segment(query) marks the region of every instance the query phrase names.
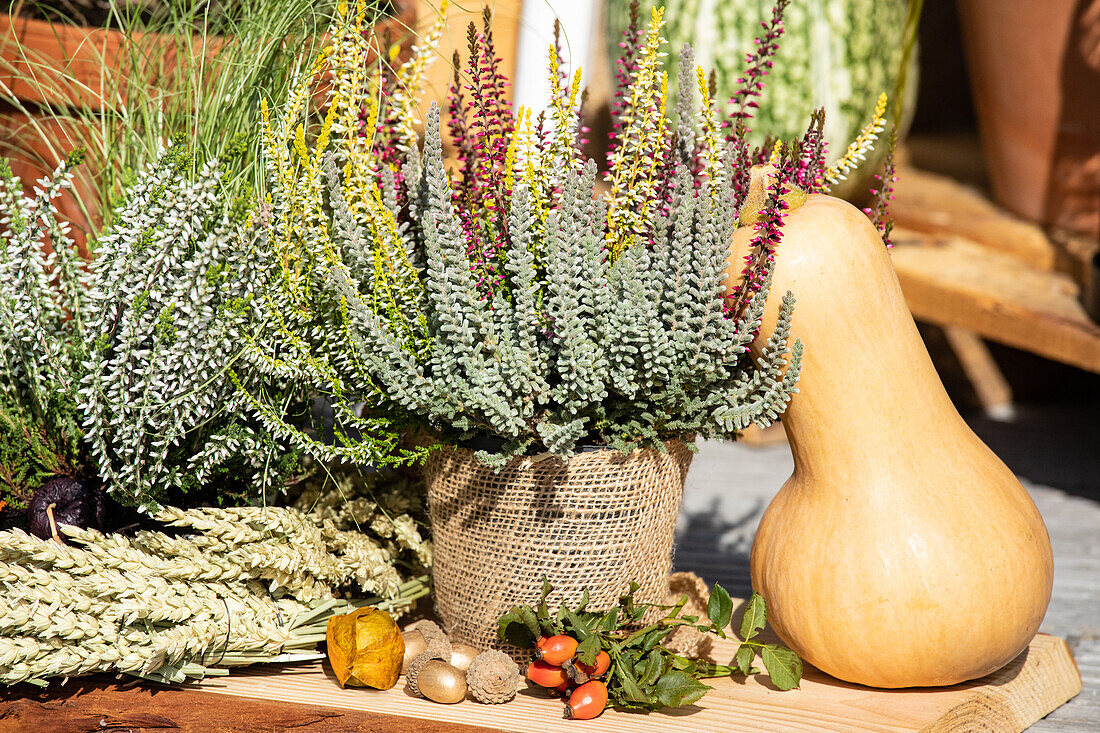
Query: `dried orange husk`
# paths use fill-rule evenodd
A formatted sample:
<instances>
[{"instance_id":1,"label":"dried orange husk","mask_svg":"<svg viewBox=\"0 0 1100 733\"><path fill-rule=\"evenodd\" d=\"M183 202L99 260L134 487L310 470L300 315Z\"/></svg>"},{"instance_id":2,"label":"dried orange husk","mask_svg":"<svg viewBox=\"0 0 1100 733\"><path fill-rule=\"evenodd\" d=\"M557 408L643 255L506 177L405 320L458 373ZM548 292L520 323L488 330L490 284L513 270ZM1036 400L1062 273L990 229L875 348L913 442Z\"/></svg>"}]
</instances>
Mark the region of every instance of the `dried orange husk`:
<instances>
[{"instance_id":1,"label":"dried orange husk","mask_svg":"<svg viewBox=\"0 0 1100 733\"><path fill-rule=\"evenodd\" d=\"M405 646L401 633L393 619L386 612L373 608L365 607L344 615L334 616L328 620L326 637L329 661L341 686L363 686L384 689L392 688L397 682L400 675Z\"/></svg>"}]
</instances>

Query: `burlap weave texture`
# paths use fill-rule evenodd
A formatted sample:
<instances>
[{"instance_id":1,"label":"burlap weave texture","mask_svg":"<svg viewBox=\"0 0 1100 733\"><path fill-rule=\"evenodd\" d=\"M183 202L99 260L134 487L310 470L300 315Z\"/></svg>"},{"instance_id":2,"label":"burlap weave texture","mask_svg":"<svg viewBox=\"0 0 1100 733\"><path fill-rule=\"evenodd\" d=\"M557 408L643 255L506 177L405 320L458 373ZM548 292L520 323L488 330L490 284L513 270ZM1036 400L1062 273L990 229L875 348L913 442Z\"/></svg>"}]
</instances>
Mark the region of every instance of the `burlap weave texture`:
<instances>
[{"instance_id":1,"label":"burlap weave texture","mask_svg":"<svg viewBox=\"0 0 1100 733\"><path fill-rule=\"evenodd\" d=\"M566 461L547 455L514 459L498 473L477 461L467 449L445 449L432 454L425 467L434 545L433 580L436 611L453 640L482 648L504 648L497 636L497 619L515 604L538 604L544 577L554 586L548 605L576 604L587 588L590 610L614 607L632 580L640 584L637 601L665 603L675 527L685 479L693 454L683 442L671 441L665 454L652 449L637 450L628 456L611 450L581 453Z\"/></svg>"}]
</instances>

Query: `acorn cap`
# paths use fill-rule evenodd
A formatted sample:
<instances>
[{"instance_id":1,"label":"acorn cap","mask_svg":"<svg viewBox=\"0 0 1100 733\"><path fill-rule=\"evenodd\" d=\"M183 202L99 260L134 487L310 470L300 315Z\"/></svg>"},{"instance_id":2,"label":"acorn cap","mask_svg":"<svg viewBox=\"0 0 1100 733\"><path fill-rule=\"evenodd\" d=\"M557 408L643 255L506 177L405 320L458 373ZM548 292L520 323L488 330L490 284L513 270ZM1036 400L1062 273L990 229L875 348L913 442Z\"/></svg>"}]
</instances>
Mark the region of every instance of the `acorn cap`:
<instances>
[{"instance_id":1,"label":"acorn cap","mask_svg":"<svg viewBox=\"0 0 1100 733\"><path fill-rule=\"evenodd\" d=\"M426 639L427 645L424 653L430 654L432 658L440 659L449 662L452 654L452 645L450 641L445 638L432 637Z\"/></svg>"},{"instance_id":2,"label":"acorn cap","mask_svg":"<svg viewBox=\"0 0 1100 733\"><path fill-rule=\"evenodd\" d=\"M519 667L507 653L497 650L489 650L478 655L471 664L466 675L468 689L475 699L485 704L498 704L507 702L514 698L522 682Z\"/></svg>"},{"instance_id":3,"label":"acorn cap","mask_svg":"<svg viewBox=\"0 0 1100 733\"><path fill-rule=\"evenodd\" d=\"M422 620L415 625L415 630L420 631L426 642L430 644L433 639L439 639L449 643L449 639L446 633L435 622L428 620Z\"/></svg>"},{"instance_id":4,"label":"acorn cap","mask_svg":"<svg viewBox=\"0 0 1100 733\"><path fill-rule=\"evenodd\" d=\"M426 651L417 656L410 662L406 671L406 680L409 690L414 694L420 697L423 697L418 685L418 681L419 673L427 662L439 658Z\"/></svg>"}]
</instances>

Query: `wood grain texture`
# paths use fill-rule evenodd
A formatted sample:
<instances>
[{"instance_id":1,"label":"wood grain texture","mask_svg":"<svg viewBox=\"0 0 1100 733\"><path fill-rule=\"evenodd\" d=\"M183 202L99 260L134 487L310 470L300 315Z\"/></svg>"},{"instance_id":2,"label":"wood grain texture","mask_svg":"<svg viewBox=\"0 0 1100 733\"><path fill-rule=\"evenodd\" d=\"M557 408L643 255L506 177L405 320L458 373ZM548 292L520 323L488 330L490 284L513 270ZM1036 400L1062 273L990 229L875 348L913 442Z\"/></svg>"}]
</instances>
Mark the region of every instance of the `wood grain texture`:
<instances>
[{"instance_id":1,"label":"wood grain texture","mask_svg":"<svg viewBox=\"0 0 1100 733\"><path fill-rule=\"evenodd\" d=\"M996 419L1009 419L1012 414L1012 393L1011 386L1001 371L985 342L973 332L954 326L945 326L943 330L944 336L976 394L978 401L987 414Z\"/></svg>"},{"instance_id":2,"label":"wood grain texture","mask_svg":"<svg viewBox=\"0 0 1100 733\"><path fill-rule=\"evenodd\" d=\"M1056 249L1041 228L1011 215L991 202L977 191L946 176L907 167L899 169L894 200L891 205L891 213L898 226L928 234L947 234L966 238L990 250L1008 255L1032 267L1042 270L1052 270L1056 260Z\"/></svg>"},{"instance_id":3,"label":"wood grain texture","mask_svg":"<svg viewBox=\"0 0 1100 733\"><path fill-rule=\"evenodd\" d=\"M892 260L908 305L915 318L941 325L957 326L998 342L1096 373L1100 373L1100 326L1090 320L1077 298L1078 287L1069 276L1035 268L1010 255L994 251L959 236L926 234L899 227L895 232Z\"/></svg>"},{"instance_id":4,"label":"wood grain texture","mask_svg":"<svg viewBox=\"0 0 1100 733\"><path fill-rule=\"evenodd\" d=\"M891 733L922 731L938 733L967 730L1020 731L1078 693L1081 688L1080 676L1065 643L1059 638L1039 634L1022 655L1000 671L976 682L943 689L876 690L840 682L808 666L800 690L782 693L760 678L710 680L713 689L697 704L682 709L644 715L610 711L581 727L561 719L561 703L538 691L523 691L512 703L489 707L472 701L447 706L412 697L401 680L395 689L384 691L340 688L320 663L297 668L264 668L200 682L199 689L222 695L300 703L347 711L367 711L422 720L489 727L512 733L542 733L583 730L587 733L665 733L684 730L731 731L810 731L855 729ZM728 641L715 645L714 659L731 658L736 647Z\"/></svg>"},{"instance_id":5,"label":"wood grain texture","mask_svg":"<svg viewBox=\"0 0 1100 733\"><path fill-rule=\"evenodd\" d=\"M296 731L303 733L484 733L485 728L418 720L390 715L305 704L251 700L214 695L191 689L175 689L152 685L145 686L131 680L121 684L102 677L92 677L52 686L43 692L24 685L0 693L0 733L86 733L103 730L136 733L170 730L186 733L266 733Z\"/></svg>"}]
</instances>

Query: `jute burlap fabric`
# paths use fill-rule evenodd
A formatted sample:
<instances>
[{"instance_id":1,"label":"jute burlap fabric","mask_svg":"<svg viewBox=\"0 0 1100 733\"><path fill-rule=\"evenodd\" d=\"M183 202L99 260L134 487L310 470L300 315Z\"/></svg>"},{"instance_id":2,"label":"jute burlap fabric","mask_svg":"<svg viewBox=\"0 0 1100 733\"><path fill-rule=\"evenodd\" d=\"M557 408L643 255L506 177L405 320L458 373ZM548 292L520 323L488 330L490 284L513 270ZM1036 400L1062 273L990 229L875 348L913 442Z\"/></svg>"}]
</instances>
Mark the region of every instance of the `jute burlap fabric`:
<instances>
[{"instance_id":1,"label":"jute burlap fabric","mask_svg":"<svg viewBox=\"0 0 1100 733\"><path fill-rule=\"evenodd\" d=\"M425 467L434 544L433 581L436 611L453 640L482 648L505 648L497 637L497 619L515 604L538 604L544 577L555 588L547 603L553 608L564 602L576 605L587 588L590 609L613 608L633 580L640 584L637 601L663 603L668 592L674 526L679 509L684 482L693 454L683 442L671 441L665 454L649 448L627 455L611 450L582 453L564 461L548 454L514 459L498 473L478 462L467 449L445 449L432 454Z\"/></svg>"}]
</instances>

